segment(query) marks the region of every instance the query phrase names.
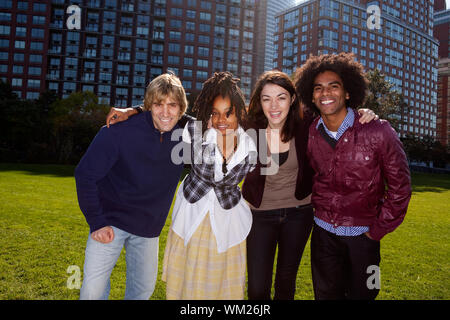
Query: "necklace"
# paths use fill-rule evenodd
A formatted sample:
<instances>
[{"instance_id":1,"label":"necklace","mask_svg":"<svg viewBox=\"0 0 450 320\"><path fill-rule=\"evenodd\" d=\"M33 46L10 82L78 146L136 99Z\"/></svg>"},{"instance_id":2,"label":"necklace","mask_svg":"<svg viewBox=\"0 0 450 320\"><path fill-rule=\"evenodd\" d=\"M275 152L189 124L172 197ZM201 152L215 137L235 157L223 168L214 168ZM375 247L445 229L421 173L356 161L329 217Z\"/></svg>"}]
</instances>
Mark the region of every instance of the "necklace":
<instances>
[{"instance_id":1,"label":"necklace","mask_svg":"<svg viewBox=\"0 0 450 320\"><path fill-rule=\"evenodd\" d=\"M236 151L237 149L237 138L235 135L234 140L234 148L233 152L229 155L228 159L223 155L219 147L218 146L218 150L221 155L223 159L222 168L222 172L224 176L224 178L228 171L227 168L227 162L232 156Z\"/></svg>"}]
</instances>

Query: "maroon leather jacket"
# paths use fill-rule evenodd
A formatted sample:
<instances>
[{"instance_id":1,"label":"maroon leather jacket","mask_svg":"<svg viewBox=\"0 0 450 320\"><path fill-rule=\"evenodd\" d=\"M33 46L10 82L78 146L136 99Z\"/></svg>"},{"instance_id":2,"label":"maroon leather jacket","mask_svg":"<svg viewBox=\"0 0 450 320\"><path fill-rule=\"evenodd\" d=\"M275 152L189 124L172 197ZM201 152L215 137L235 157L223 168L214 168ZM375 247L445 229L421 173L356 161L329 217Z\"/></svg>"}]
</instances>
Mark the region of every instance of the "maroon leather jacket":
<instances>
[{"instance_id":1,"label":"maroon leather jacket","mask_svg":"<svg viewBox=\"0 0 450 320\"><path fill-rule=\"evenodd\" d=\"M295 142L298 165L298 170L296 184L295 195L296 199L301 200L307 197L311 193L312 185L312 178L313 172L306 155L306 151L308 140L308 132L309 126L313 119L312 116L307 116L304 120L300 121L298 128L295 133ZM266 175L261 175L261 167L265 166L260 163L260 155L258 155L258 161L256 166L253 171L249 172L246 176L242 189L242 194L245 200L257 208L260 207L264 191ZM267 141L259 141L259 135L257 135L257 140L256 144L258 148L258 152L260 151L259 147L261 143L267 144ZM255 126L245 126L247 127L253 127Z\"/></svg>"},{"instance_id":2,"label":"maroon leather jacket","mask_svg":"<svg viewBox=\"0 0 450 320\"><path fill-rule=\"evenodd\" d=\"M309 128L309 137L307 153L315 173L313 180L312 202L315 209L315 216L324 221L337 226L370 226L369 235L376 240L380 240L383 236L397 228L403 220L406 213L411 194L411 181L407 160L400 141L396 133L386 120L375 120L363 125L359 123L360 115L356 112L353 126L348 129L337 142L334 149L326 140L316 128L319 118L315 120Z\"/></svg>"}]
</instances>

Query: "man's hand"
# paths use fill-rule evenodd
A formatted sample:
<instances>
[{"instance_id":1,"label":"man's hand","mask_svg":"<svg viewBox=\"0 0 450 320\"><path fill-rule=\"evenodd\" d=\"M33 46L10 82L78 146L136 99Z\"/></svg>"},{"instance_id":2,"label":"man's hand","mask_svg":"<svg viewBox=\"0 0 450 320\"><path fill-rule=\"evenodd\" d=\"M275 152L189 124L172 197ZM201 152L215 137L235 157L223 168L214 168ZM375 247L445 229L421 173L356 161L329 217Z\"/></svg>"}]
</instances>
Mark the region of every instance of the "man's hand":
<instances>
[{"instance_id":1,"label":"man's hand","mask_svg":"<svg viewBox=\"0 0 450 320\"><path fill-rule=\"evenodd\" d=\"M365 232L365 236L366 236L370 239L374 241L376 241L370 236L369 232Z\"/></svg>"},{"instance_id":2,"label":"man's hand","mask_svg":"<svg viewBox=\"0 0 450 320\"><path fill-rule=\"evenodd\" d=\"M358 109L358 112L361 116L359 120L360 123L362 124L371 122L373 120L378 120L379 118L379 116L375 114L372 110L368 109Z\"/></svg>"},{"instance_id":3,"label":"man's hand","mask_svg":"<svg viewBox=\"0 0 450 320\"><path fill-rule=\"evenodd\" d=\"M136 110L132 108L128 108L124 109L111 107L110 111L107 116L106 120L106 124L109 129L110 124L112 124L124 121L128 119L130 115L136 114L137 112Z\"/></svg>"},{"instance_id":4,"label":"man's hand","mask_svg":"<svg viewBox=\"0 0 450 320\"><path fill-rule=\"evenodd\" d=\"M91 233L91 236L93 240L106 244L112 242L114 238L114 232L111 226L106 226Z\"/></svg>"}]
</instances>

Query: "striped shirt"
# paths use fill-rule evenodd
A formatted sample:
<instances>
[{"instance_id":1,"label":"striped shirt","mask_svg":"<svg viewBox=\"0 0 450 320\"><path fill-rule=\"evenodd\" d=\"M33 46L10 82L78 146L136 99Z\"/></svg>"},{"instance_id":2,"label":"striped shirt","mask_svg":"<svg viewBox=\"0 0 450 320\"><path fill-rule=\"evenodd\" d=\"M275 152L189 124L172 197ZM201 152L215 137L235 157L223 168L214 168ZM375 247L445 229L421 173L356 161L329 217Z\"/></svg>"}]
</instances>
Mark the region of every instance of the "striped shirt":
<instances>
[{"instance_id":1,"label":"striped shirt","mask_svg":"<svg viewBox=\"0 0 450 320\"><path fill-rule=\"evenodd\" d=\"M340 236L358 236L364 233L369 231L369 226L340 226L336 227L332 224L330 224L314 216L314 220L317 225L327 231ZM338 140L345 132L349 128L353 126L354 121L355 117L354 112L351 108L347 108L347 115L338 129L337 132L333 132L328 129L324 123L322 117L319 120L316 129L322 124L324 128L326 133L333 139Z\"/></svg>"}]
</instances>

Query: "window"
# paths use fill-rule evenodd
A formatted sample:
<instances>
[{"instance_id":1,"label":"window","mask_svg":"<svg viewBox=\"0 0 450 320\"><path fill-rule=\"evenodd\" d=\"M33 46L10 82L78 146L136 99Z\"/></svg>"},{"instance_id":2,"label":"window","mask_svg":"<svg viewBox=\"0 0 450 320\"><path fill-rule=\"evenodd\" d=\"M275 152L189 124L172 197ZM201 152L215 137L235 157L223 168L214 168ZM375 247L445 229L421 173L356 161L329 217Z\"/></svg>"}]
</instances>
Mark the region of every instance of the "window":
<instances>
[{"instance_id":1,"label":"window","mask_svg":"<svg viewBox=\"0 0 450 320\"><path fill-rule=\"evenodd\" d=\"M8 48L9 46L9 40L7 39L0 39L0 48Z\"/></svg>"},{"instance_id":2,"label":"window","mask_svg":"<svg viewBox=\"0 0 450 320\"><path fill-rule=\"evenodd\" d=\"M27 15L23 14L18 14L16 18L17 23L27 23Z\"/></svg>"},{"instance_id":3,"label":"window","mask_svg":"<svg viewBox=\"0 0 450 320\"><path fill-rule=\"evenodd\" d=\"M193 55L194 53L194 46L190 45L185 45L184 48L184 53L189 55Z\"/></svg>"},{"instance_id":4,"label":"window","mask_svg":"<svg viewBox=\"0 0 450 320\"><path fill-rule=\"evenodd\" d=\"M40 80L32 79L28 79L28 83L27 84L28 88L39 88L40 86Z\"/></svg>"},{"instance_id":5,"label":"window","mask_svg":"<svg viewBox=\"0 0 450 320\"><path fill-rule=\"evenodd\" d=\"M33 16L33 24L36 24L41 25L45 24L46 20L46 17L44 16Z\"/></svg>"},{"instance_id":6,"label":"window","mask_svg":"<svg viewBox=\"0 0 450 320\"><path fill-rule=\"evenodd\" d=\"M20 10L28 10L28 3L23 1L19 1L17 4L17 9Z\"/></svg>"},{"instance_id":7,"label":"window","mask_svg":"<svg viewBox=\"0 0 450 320\"><path fill-rule=\"evenodd\" d=\"M23 66L14 65L13 68L13 73L16 74L23 74Z\"/></svg>"},{"instance_id":8,"label":"window","mask_svg":"<svg viewBox=\"0 0 450 320\"><path fill-rule=\"evenodd\" d=\"M2 0L4 1L0 1L0 9L11 9L12 7L12 1L10 0Z\"/></svg>"},{"instance_id":9,"label":"window","mask_svg":"<svg viewBox=\"0 0 450 320\"><path fill-rule=\"evenodd\" d=\"M20 86L21 88L22 84L22 79L18 78L13 78L11 84L13 86Z\"/></svg>"},{"instance_id":10,"label":"window","mask_svg":"<svg viewBox=\"0 0 450 320\"><path fill-rule=\"evenodd\" d=\"M209 48L203 47L199 47L198 50L198 55L204 57L208 57L209 55Z\"/></svg>"},{"instance_id":11,"label":"window","mask_svg":"<svg viewBox=\"0 0 450 320\"><path fill-rule=\"evenodd\" d=\"M0 25L0 35L9 35L10 33L10 26ZM26 36L26 28L23 28L17 27L16 30L16 36L20 36L18 34L18 29L22 30L24 29L25 33L20 35L21 36Z\"/></svg>"},{"instance_id":12,"label":"window","mask_svg":"<svg viewBox=\"0 0 450 320\"><path fill-rule=\"evenodd\" d=\"M192 70L190 69L183 69L183 77L187 77L191 78L193 74Z\"/></svg>"},{"instance_id":13,"label":"window","mask_svg":"<svg viewBox=\"0 0 450 320\"><path fill-rule=\"evenodd\" d=\"M199 71L201 70L197 71L197 80L206 80L208 77L208 73L205 71Z\"/></svg>"},{"instance_id":14,"label":"window","mask_svg":"<svg viewBox=\"0 0 450 320\"><path fill-rule=\"evenodd\" d=\"M35 75L37 76L41 75L42 70L41 69L40 67L29 67L28 69L28 73L31 75Z\"/></svg>"},{"instance_id":15,"label":"window","mask_svg":"<svg viewBox=\"0 0 450 320\"><path fill-rule=\"evenodd\" d=\"M23 62L24 60L24 54L22 53L14 53L14 61L19 62ZM0 40L0 48L1 46L1 38Z\"/></svg>"},{"instance_id":16,"label":"window","mask_svg":"<svg viewBox=\"0 0 450 320\"><path fill-rule=\"evenodd\" d=\"M136 39L136 48L146 49L148 46L148 40L144 39Z\"/></svg>"},{"instance_id":17,"label":"window","mask_svg":"<svg viewBox=\"0 0 450 320\"><path fill-rule=\"evenodd\" d=\"M176 43L169 43L169 52L171 52L178 53L180 50L180 44Z\"/></svg>"},{"instance_id":18,"label":"window","mask_svg":"<svg viewBox=\"0 0 450 320\"><path fill-rule=\"evenodd\" d=\"M209 44L210 40L210 37L205 35L199 35L198 40L200 43Z\"/></svg>"},{"instance_id":19,"label":"window","mask_svg":"<svg viewBox=\"0 0 450 320\"><path fill-rule=\"evenodd\" d=\"M148 35L149 33L149 28L145 27L137 27L137 35Z\"/></svg>"},{"instance_id":20,"label":"window","mask_svg":"<svg viewBox=\"0 0 450 320\"><path fill-rule=\"evenodd\" d=\"M27 29L26 27L16 27L16 36L19 37L26 37ZM0 26L0 34L8 34L9 36L9 26ZM2 27L7 27L8 31L8 33L2 33Z\"/></svg>"},{"instance_id":21,"label":"window","mask_svg":"<svg viewBox=\"0 0 450 320\"><path fill-rule=\"evenodd\" d=\"M39 29L33 28L31 31L31 36L34 38L43 39L44 37L44 29Z\"/></svg>"},{"instance_id":22,"label":"window","mask_svg":"<svg viewBox=\"0 0 450 320\"><path fill-rule=\"evenodd\" d=\"M197 61L197 65L198 67L207 68L208 66L208 60L198 59Z\"/></svg>"},{"instance_id":23,"label":"window","mask_svg":"<svg viewBox=\"0 0 450 320\"><path fill-rule=\"evenodd\" d=\"M11 13L0 12L0 21L11 21ZM0 7L2 7L1 5L2 1L0 1ZM4 0L3 2L5 2Z\"/></svg>"},{"instance_id":24,"label":"window","mask_svg":"<svg viewBox=\"0 0 450 320\"><path fill-rule=\"evenodd\" d=\"M202 20L211 21L211 15L210 13L200 12L200 19Z\"/></svg>"},{"instance_id":25,"label":"window","mask_svg":"<svg viewBox=\"0 0 450 320\"><path fill-rule=\"evenodd\" d=\"M44 3L34 3L33 6L33 11L40 12L45 12L46 10L46 4Z\"/></svg>"},{"instance_id":26,"label":"window","mask_svg":"<svg viewBox=\"0 0 450 320\"><path fill-rule=\"evenodd\" d=\"M180 58L177 56L168 56L168 63L171 64L179 64L180 62Z\"/></svg>"},{"instance_id":27,"label":"window","mask_svg":"<svg viewBox=\"0 0 450 320\"><path fill-rule=\"evenodd\" d=\"M100 67L102 70L107 69L112 69L112 61L101 61L100 63ZM138 66L137 64L136 66Z\"/></svg>"},{"instance_id":28,"label":"window","mask_svg":"<svg viewBox=\"0 0 450 320\"><path fill-rule=\"evenodd\" d=\"M24 49L25 47L25 41L16 40L15 42L15 46L13 46L17 49ZM8 41L9 43L9 40L5 40Z\"/></svg>"}]
</instances>

